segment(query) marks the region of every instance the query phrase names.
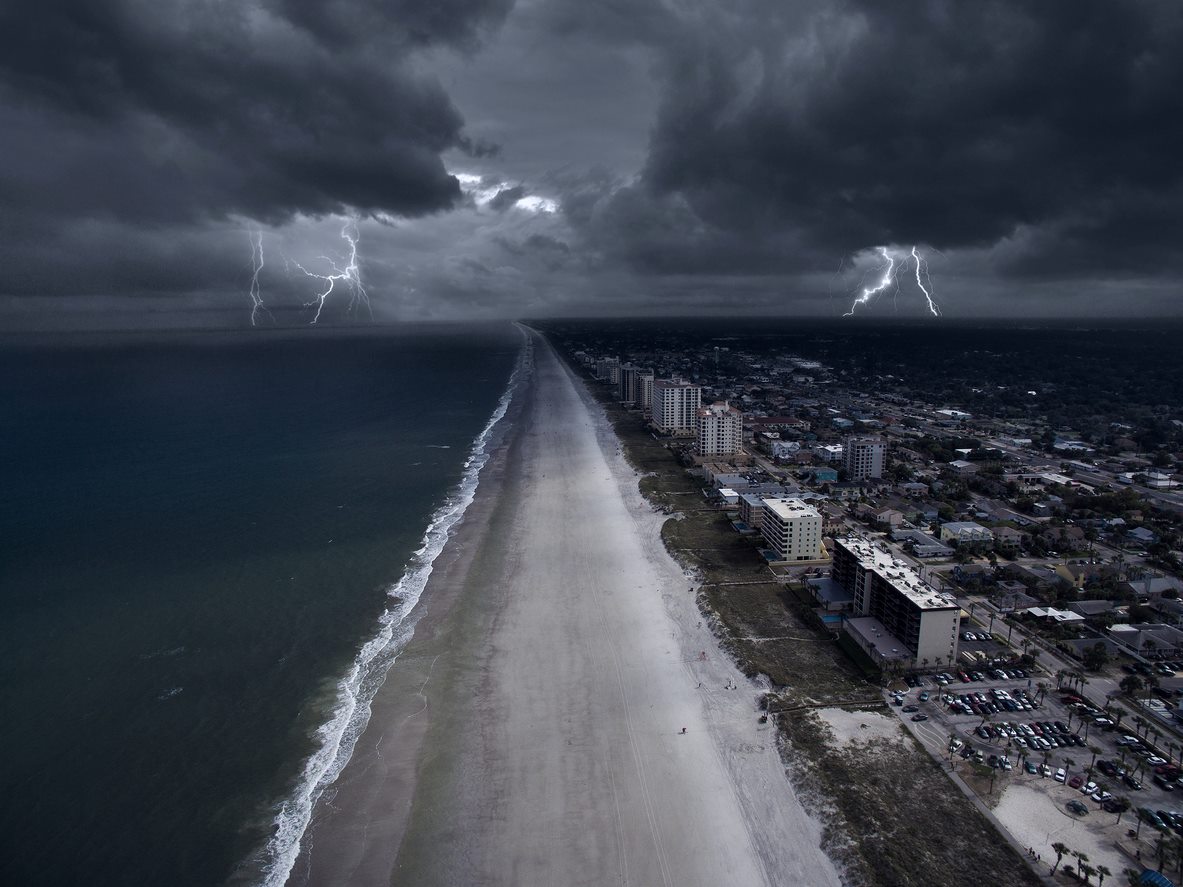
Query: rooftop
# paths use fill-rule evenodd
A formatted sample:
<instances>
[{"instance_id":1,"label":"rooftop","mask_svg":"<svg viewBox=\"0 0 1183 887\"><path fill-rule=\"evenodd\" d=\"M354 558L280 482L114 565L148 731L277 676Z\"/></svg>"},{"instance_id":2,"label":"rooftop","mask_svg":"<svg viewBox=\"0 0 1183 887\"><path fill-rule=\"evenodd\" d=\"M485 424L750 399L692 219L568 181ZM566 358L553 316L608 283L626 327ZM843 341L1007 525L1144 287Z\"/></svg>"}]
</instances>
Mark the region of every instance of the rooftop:
<instances>
[{"instance_id":1,"label":"rooftop","mask_svg":"<svg viewBox=\"0 0 1183 887\"><path fill-rule=\"evenodd\" d=\"M799 517L820 517L819 512L812 506L800 499L792 498L765 498L764 503L767 510L772 512L781 518L787 520Z\"/></svg>"},{"instance_id":2,"label":"rooftop","mask_svg":"<svg viewBox=\"0 0 1183 887\"><path fill-rule=\"evenodd\" d=\"M849 536L836 540L855 557L863 568L875 572L887 581L898 591L906 596L921 609L941 609L954 608L958 605L953 597L937 590L923 580L912 567L885 547L878 545L867 539L856 536Z\"/></svg>"}]
</instances>

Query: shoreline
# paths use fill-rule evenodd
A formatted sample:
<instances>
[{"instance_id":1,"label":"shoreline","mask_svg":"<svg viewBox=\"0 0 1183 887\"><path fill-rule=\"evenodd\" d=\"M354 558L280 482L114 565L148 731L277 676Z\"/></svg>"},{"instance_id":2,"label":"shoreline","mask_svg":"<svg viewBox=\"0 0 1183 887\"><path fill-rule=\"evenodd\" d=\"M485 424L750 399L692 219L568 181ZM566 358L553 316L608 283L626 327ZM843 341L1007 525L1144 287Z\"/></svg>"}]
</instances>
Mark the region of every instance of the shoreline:
<instances>
[{"instance_id":1,"label":"shoreline","mask_svg":"<svg viewBox=\"0 0 1183 887\"><path fill-rule=\"evenodd\" d=\"M839 884L837 870L821 850L821 825L806 814L783 771L772 727L757 725L757 687L748 683L720 648L697 608L694 585L660 542L664 520L641 495L612 426L587 389L540 336L535 345L535 376L527 386L514 427L486 469L494 468L440 560L416 634L375 698L373 716L331 799L320 805L290 884L604 883L769 884L795 875L800 882ZM586 540L568 525L564 503L579 511L600 539Z\"/></svg>"},{"instance_id":2,"label":"shoreline","mask_svg":"<svg viewBox=\"0 0 1183 887\"><path fill-rule=\"evenodd\" d=\"M261 852L267 856L258 882L268 887L308 882L309 852L325 808L332 808L346 774L355 772L354 761L367 750L362 747L374 719L382 707L383 688L392 679L416 675L414 655L408 655L417 636L421 635L420 624L431 620L438 610L434 597L447 606L446 594L429 592L438 585L437 572L448 570L464 548L455 541L488 496L482 496L482 489L497 482L498 464L513 433L522 390L529 387L533 352L527 336L501 398L481 433L474 439L461 480L434 514L425 533L422 547L415 553L403 576L388 592L393 601L379 622L380 628L362 647L351 674L341 679L342 694L330 719L319 729L331 737L307 762L305 772L321 766L315 781L306 776L293 797L285 802L275 821L279 829ZM250 859L230 881L235 884L249 877ZM344 716L344 725L334 737L330 729ZM303 823L296 819L310 797ZM390 761L398 761L399 751L393 748ZM405 713L405 721L419 713ZM422 684L430 678L430 667ZM411 595L399 595L410 588Z\"/></svg>"}]
</instances>

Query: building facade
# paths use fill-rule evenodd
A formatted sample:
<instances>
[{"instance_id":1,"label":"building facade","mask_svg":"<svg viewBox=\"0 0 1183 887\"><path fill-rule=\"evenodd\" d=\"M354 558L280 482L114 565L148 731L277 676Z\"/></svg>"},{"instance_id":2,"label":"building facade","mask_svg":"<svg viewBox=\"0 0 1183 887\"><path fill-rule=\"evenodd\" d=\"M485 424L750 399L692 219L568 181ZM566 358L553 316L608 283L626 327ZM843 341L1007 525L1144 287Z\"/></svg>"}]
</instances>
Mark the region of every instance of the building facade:
<instances>
[{"instance_id":1,"label":"building facade","mask_svg":"<svg viewBox=\"0 0 1183 887\"><path fill-rule=\"evenodd\" d=\"M674 434L690 434L696 431L697 414L701 404L701 387L681 380L655 380L653 384L652 421L662 432Z\"/></svg>"},{"instance_id":2,"label":"building facade","mask_svg":"<svg viewBox=\"0 0 1183 887\"><path fill-rule=\"evenodd\" d=\"M700 408L697 412L698 454L702 456L732 456L739 452L742 439L742 412L726 403L715 403L710 406Z\"/></svg>"},{"instance_id":3,"label":"building facade","mask_svg":"<svg viewBox=\"0 0 1183 887\"><path fill-rule=\"evenodd\" d=\"M874 437L849 437L846 442L844 454L845 468L849 480L855 481L870 478L882 478L886 459L886 444L882 438Z\"/></svg>"},{"instance_id":4,"label":"building facade","mask_svg":"<svg viewBox=\"0 0 1183 887\"><path fill-rule=\"evenodd\" d=\"M822 518L819 512L801 499L791 498L765 498L760 530L763 537L781 561L806 561L819 559L821 552Z\"/></svg>"},{"instance_id":5,"label":"building facade","mask_svg":"<svg viewBox=\"0 0 1183 887\"><path fill-rule=\"evenodd\" d=\"M881 664L893 661L901 662L908 667L934 667L954 663L957 655L960 608L954 599L924 582L914 570L884 547L856 535L835 539L831 577L852 594L854 618L847 631L874 660Z\"/></svg>"}]
</instances>

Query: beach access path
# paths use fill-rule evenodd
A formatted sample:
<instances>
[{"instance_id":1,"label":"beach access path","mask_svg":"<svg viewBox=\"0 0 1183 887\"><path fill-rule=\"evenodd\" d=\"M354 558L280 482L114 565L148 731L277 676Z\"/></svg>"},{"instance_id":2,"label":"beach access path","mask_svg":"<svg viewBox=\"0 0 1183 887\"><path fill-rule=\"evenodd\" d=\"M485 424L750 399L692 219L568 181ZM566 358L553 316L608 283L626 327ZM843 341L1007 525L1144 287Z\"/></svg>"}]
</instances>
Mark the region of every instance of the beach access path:
<instances>
[{"instance_id":1,"label":"beach access path","mask_svg":"<svg viewBox=\"0 0 1183 887\"><path fill-rule=\"evenodd\" d=\"M427 589L428 613L376 699L371 721L331 797L317 812L291 883L370 885L704 885L839 884L838 872L820 849L820 825L807 815L784 775L773 724L758 725L757 690L721 653L695 604L693 584L660 544L661 521L637 491L637 480L600 408L544 340L534 335L534 370L508 437Z\"/></svg>"}]
</instances>

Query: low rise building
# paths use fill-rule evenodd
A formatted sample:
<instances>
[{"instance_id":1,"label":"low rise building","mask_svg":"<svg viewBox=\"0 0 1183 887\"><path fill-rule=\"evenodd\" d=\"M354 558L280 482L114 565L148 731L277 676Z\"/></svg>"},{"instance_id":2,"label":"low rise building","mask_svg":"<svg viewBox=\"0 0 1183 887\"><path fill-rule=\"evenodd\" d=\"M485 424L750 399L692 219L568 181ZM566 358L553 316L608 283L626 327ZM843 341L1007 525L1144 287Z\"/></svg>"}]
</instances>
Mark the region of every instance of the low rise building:
<instances>
[{"instance_id":1,"label":"low rise building","mask_svg":"<svg viewBox=\"0 0 1183 887\"><path fill-rule=\"evenodd\" d=\"M993 534L990 529L970 521L950 522L943 524L940 529L940 539L945 542L953 542L958 545L990 545L993 541Z\"/></svg>"}]
</instances>

